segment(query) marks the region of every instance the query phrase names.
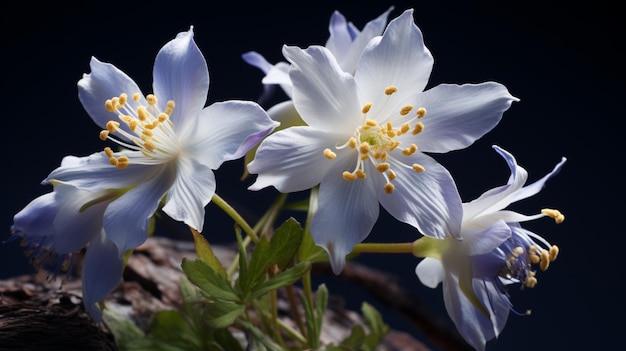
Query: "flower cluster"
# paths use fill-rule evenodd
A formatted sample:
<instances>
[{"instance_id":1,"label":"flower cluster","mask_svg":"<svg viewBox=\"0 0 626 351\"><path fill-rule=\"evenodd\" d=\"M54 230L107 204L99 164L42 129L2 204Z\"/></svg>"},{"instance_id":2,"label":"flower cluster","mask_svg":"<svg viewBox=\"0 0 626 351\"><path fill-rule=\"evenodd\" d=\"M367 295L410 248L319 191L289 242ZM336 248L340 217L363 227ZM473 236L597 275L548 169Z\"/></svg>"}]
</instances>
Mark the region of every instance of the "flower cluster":
<instances>
[{"instance_id":1,"label":"flower cluster","mask_svg":"<svg viewBox=\"0 0 626 351\"><path fill-rule=\"evenodd\" d=\"M313 242L323 249L335 275L343 271L348 256L366 240L378 219L381 207L397 220L415 228L416 238L409 251L421 259L415 271L422 284L434 288L442 283L445 306L456 327L470 345L479 350L502 331L510 311L515 311L506 290L511 283L531 288L537 283L536 268L545 271L559 250L542 237L523 228L519 223L548 216L560 224L565 218L557 209L545 209L532 216L505 209L512 203L536 194L563 167L565 157L546 177L526 186L527 173L509 152L494 146L512 171L507 184L488 191L472 202L462 202L454 176L434 158L438 154L466 148L497 126L506 111L518 100L501 83L443 84L427 89L434 60L409 9L387 22L393 6L360 30L338 12L332 14L329 27L330 35L325 45L314 45L304 48L286 45L281 49L286 60L273 65L256 52L244 53L243 60L264 72L265 98L278 85L289 99L264 110L262 98L257 102L233 100L206 105L210 78L206 63L193 38L193 27L164 45L155 58L151 93L144 94L133 80L116 67L92 57L90 70L78 83L79 99L88 114L101 129L100 138L114 146L84 157L68 156L42 181L54 190L37 198L14 216L13 237L24 241L35 264L56 263L55 274L69 270L75 254L86 248L82 276L84 305L96 322L103 317L98 305L121 281L125 254L146 242L154 213L159 211L201 233L204 227L204 210L216 193L215 171L226 161L245 158L246 173L256 177L248 189L254 191L272 187L284 194L316 189L317 206L309 208L310 220L307 224Z\"/></svg>"}]
</instances>

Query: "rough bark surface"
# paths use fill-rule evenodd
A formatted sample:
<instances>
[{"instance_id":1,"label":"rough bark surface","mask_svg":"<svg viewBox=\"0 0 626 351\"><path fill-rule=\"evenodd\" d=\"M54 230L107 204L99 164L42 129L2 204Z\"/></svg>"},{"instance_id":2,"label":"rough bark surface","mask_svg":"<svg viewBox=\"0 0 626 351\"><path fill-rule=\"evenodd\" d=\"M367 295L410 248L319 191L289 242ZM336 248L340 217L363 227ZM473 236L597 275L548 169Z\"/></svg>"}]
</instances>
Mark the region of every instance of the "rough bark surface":
<instances>
[{"instance_id":1,"label":"rough bark surface","mask_svg":"<svg viewBox=\"0 0 626 351\"><path fill-rule=\"evenodd\" d=\"M71 277L69 281L49 280L44 270L36 274L22 276L7 280L0 280L0 350L14 351L29 350L94 350L117 351L113 337L104 324L94 324L82 306L80 282L79 277ZM185 276L179 267L183 257L195 258L193 243L153 237L133 253L125 270L123 282L106 300L107 307L132 319L139 328L146 329L155 313L161 310L179 308L181 299L178 282ZM358 265L348 265L342 277L370 289L381 301L396 309L403 310L419 325L435 335L435 342L439 339L445 340L445 350L466 350L464 343L453 334L436 325L431 325L426 321L418 303L389 276ZM360 314L343 308L338 304L333 304L326 313L327 320L322 335L323 342L336 342L345 338L354 324L363 324ZM390 330L380 347L379 351L429 351L423 343L404 332ZM222 263L231 262L236 253L232 248L215 246L214 251ZM329 270L323 266L314 268L322 275ZM413 311L420 315L412 316Z\"/></svg>"}]
</instances>

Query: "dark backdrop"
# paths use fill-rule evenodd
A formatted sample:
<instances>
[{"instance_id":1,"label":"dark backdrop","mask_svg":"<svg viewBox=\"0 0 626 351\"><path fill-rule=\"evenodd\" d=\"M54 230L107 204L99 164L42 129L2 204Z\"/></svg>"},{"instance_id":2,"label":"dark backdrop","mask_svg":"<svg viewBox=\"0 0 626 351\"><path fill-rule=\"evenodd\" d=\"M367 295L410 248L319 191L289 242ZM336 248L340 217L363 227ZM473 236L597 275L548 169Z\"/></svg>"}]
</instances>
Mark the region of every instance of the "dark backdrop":
<instances>
[{"instance_id":1,"label":"dark backdrop","mask_svg":"<svg viewBox=\"0 0 626 351\"><path fill-rule=\"evenodd\" d=\"M546 206L561 209L567 220L557 227L549 220L535 221L527 225L561 247L561 255L548 271L540 274L538 287L515 295L514 305L521 310L533 309L531 317L512 316L498 341L490 342L488 350L619 349L626 345L618 330L625 312L623 294L617 284L624 276L621 263L625 232L619 220L623 214L622 155L617 153L623 140L624 55L620 48L624 42L623 13L607 1L583 3L471 1L434 2L379 1L372 5L319 1L281 5L257 2L252 5L233 1L219 3L175 1L140 4L83 1L73 5L17 3L3 9L0 54L2 110L3 190L1 241L8 237L13 215L35 197L51 190L38 184L68 154L87 155L105 146L97 137L99 130L85 113L77 98L76 83L88 69L90 55L117 66L133 77L146 92L150 90L153 58L162 45L194 24L195 39L207 59L211 77L210 102L237 98L253 100L261 93L260 71L244 63L239 56L248 49L260 52L272 62L282 60L280 51L283 43L303 46L326 41L329 16L337 8L359 28L394 4L393 18L409 7L415 7L415 18L436 61L430 84L479 82L492 80L504 83L521 102L515 103L493 131L464 151L434 156L448 167L457 179L463 200L471 200L487 189L505 183L509 169L489 146L497 144L512 152L529 172L531 181L545 175L564 155L569 159L561 173L540 194L518 205L518 210L533 213ZM361 261L402 277L403 283L436 312L444 313L440 289L433 290L422 287L413 273L417 260L409 255L360 257ZM266 204L272 189L249 195L239 180L241 162L228 162L217 172L218 192L252 220L262 211L250 203ZM15 242L0 246L0 279L32 271ZM383 215L370 240L387 240L390 230L401 240L413 240L415 234ZM231 227L230 220L210 204L207 210L207 227ZM391 313L385 317L390 326L418 334L408 323ZM351 296L360 288L340 285L333 292ZM209 240L232 240L212 233L212 228L204 231ZM164 223L167 230L176 234L176 223ZM357 307L361 301L347 300Z\"/></svg>"}]
</instances>

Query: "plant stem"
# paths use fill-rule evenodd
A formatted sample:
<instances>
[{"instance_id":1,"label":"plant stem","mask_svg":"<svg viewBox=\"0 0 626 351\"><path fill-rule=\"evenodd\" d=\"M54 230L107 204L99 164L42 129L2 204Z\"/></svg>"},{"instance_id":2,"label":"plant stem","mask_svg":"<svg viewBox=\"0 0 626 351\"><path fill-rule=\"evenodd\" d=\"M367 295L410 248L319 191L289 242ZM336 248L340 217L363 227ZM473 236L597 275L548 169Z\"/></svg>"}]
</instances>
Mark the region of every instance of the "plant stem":
<instances>
[{"instance_id":1,"label":"plant stem","mask_svg":"<svg viewBox=\"0 0 626 351\"><path fill-rule=\"evenodd\" d=\"M232 208L229 204L216 194L214 194L212 198L212 202L216 204L219 207L235 221L252 240L255 243L259 241L259 238L247 222L241 217L237 211Z\"/></svg>"},{"instance_id":2,"label":"plant stem","mask_svg":"<svg viewBox=\"0 0 626 351\"><path fill-rule=\"evenodd\" d=\"M408 243L362 243L358 244L353 248L352 253L413 253L413 241Z\"/></svg>"}]
</instances>

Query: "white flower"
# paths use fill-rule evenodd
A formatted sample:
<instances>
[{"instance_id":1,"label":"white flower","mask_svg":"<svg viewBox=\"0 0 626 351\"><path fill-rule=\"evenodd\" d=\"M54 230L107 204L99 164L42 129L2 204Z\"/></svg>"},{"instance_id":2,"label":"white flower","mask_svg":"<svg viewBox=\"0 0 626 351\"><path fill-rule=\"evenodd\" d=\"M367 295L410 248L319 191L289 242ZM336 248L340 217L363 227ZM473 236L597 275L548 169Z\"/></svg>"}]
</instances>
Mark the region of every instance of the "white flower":
<instances>
[{"instance_id":1,"label":"white flower","mask_svg":"<svg viewBox=\"0 0 626 351\"><path fill-rule=\"evenodd\" d=\"M408 10L391 22L382 36L372 39L361 55L353 75L344 71L330 51L323 46L312 46L305 50L296 47L284 46L283 53L291 63L290 75L293 91L293 105L307 125L291 127L272 134L260 144L254 161L248 165L248 170L258 176L251 190L272 186L283 192L295 192L311 188L319 184L319 209L312 220L311 229L315 242L327 250L335 273L340 273L345 263L345 257L355 245L367 237L379 215L379 203L395 218L413 226L425 235L442 239L460 231L461 201L449 172L424 152L442 153L466 147L496 126L503 113L516 100L501 84L490 82L481 84L443 85L424 91L433 65L432 55L424 45L420 29L413 23L412 10Z\"/></svg>"},{"instance_id":2,"label":"white flower","mask_svg":"<svg viewBox=\"0 0 626 351\"><path fill-rule=\"evenodd\" d=\"M537 282L535 266L545 271L558 254L558 248L536 234L522 228L519 223L547 216L553 218L560 224L565 218L558 210L546 209L535 215L528 216L506 209L512 203L538 193L549 179L558 173L567 159L562 159L549 174L532 184L524 186L528 177L526 170L517 165L515 158L503 149L494 146L495 150L505 159L511 171L511 177L506 185L489 190L473 201L463 204L462 223L460 231L461 240L450 238L440 240L424 237L416 241L415 251L418 256L425 257L416 267L416 273L421 282L432 289L442 283L445 306L461 335L476 349L484 351L486 341L497 337L504 327L512 306L504 285L520 283L527 288L533 288Z\"/></svg>"}]
</instances>

